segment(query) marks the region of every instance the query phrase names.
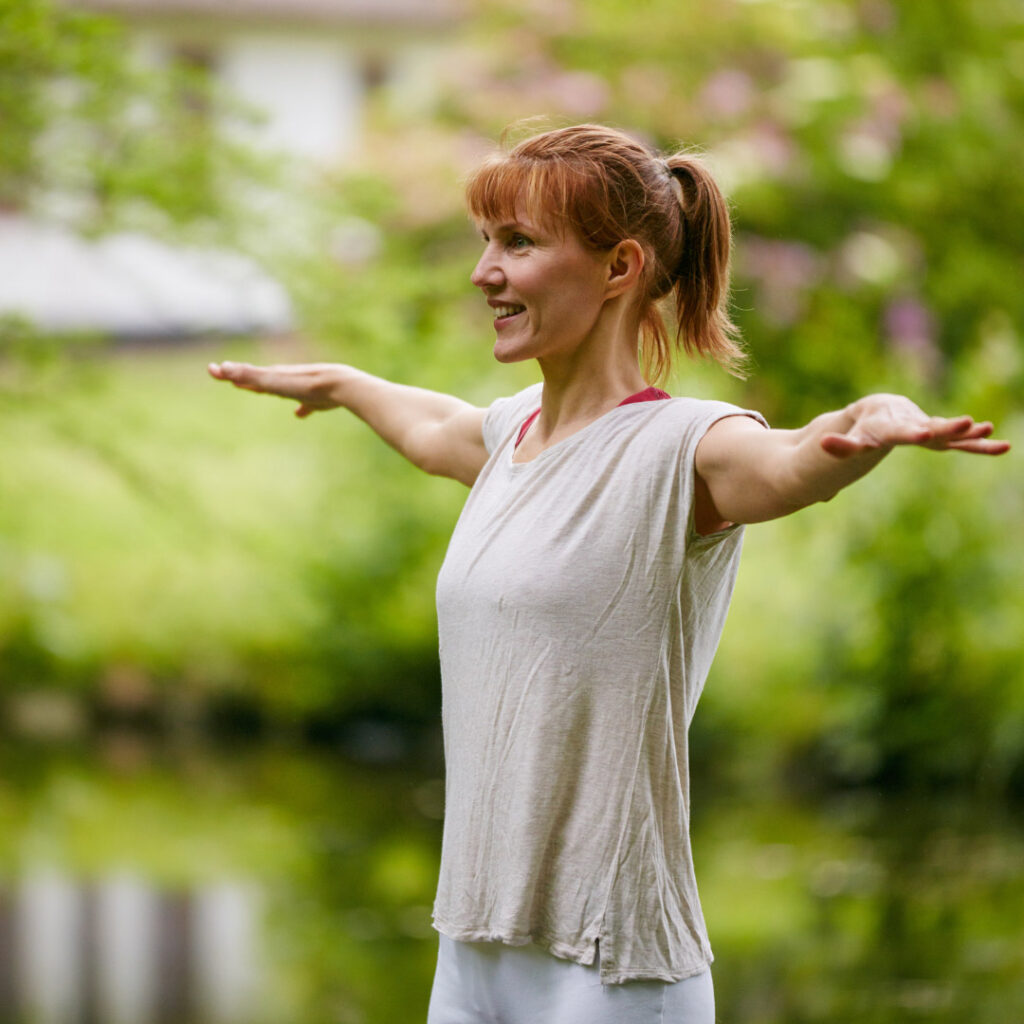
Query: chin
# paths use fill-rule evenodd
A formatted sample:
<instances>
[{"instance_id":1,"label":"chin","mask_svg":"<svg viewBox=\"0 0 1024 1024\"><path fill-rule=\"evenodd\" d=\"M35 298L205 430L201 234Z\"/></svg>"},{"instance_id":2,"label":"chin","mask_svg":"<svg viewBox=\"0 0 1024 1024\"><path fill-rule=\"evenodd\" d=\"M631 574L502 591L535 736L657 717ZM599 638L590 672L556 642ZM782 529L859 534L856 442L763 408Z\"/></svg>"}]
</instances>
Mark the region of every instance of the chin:
<instances>
[{"instance_id":1,"label":"chin","mask_svg":"<svg viewBox=\"0 0 1024 1024\"><path fill-rule=\"evenodd\" d=\"M493 355L496 361L503 364L510 364L528 360L534 357L529 354L512 348L505 348L497 341L493 350Z\"/></svg>"}]
</instances>

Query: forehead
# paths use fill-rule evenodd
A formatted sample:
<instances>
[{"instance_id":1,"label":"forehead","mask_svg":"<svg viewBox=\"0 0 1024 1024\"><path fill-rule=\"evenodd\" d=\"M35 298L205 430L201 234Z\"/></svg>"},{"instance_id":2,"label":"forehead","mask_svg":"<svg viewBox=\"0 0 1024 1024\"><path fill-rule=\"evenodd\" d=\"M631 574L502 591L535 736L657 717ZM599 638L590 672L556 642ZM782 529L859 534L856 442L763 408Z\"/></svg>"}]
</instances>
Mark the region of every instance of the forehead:
<instances>
[{"instance_id":1,"label":"forehead","mask_svg":"<svg viewBox=\"0 0 1024 1024\"><path fill-rule=\"evenodd\" d=\"M543 163L526 164L510 158L496 158L482 166L467 183L467 203L471 218L479 225L488 224L492 225L515 224L562 233L567 222L566 209L563 192L552 179L551 168Z\"/></svg>"},{"instance_id":2,"label":"forehead","mask_svg":"<svg viewBox=\"0 0 1024 1024\"><path fill-rule=\"evenodd\" d=\"M541 221L529 214L524 210L515 211L509 218L500 218L493 220L486 218L472 218L474 225L480 233L489 237L498 237L510 234L521 233L534 237L549 236L563 239L565 233L555 225Z\"/></svg>"},{"instance_id":3,"label":"forehead","mask_svg":"<svg viewBox=\"0 0 1024 1024\"><path fill-rule=\"evenodd\" d=\"M477 230L489 236L519 232L534 236L542 235L564 240L572 232L568 230L566 221L555 217L544 211L534 211L521 204L508 211L495 211L493 215L471 215L471 219Z\"/></svg>"}]
</instances>

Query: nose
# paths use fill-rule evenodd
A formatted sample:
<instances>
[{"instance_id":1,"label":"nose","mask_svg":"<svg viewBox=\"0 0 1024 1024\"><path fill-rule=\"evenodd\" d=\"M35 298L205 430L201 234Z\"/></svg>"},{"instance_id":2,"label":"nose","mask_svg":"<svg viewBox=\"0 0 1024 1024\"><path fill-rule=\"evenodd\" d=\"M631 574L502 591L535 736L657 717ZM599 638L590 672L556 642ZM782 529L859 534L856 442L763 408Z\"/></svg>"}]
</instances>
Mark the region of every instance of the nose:
<instances>
[{"instance_id":1,"label":"nose","mask_svg":"<svg viewBox=\"0 0 1024 1024\"><path fill-rule=\"evenodd\" d=\"M473 271L470 278L472 284L480 289L496 288L501 287L504 281L504 275L497 257L491 245L487 245L484 250Z\"/></svg>"}]
</instances>

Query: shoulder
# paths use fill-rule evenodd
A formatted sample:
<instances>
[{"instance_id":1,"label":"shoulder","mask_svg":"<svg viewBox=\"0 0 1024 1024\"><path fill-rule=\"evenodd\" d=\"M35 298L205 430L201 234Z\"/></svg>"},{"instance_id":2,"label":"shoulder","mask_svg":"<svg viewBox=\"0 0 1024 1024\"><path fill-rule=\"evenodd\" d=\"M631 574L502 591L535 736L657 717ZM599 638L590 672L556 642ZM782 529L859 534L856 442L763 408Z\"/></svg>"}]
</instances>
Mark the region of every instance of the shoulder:
<instances>
[{"instance_id":1,"label":"shoulder","mask_svg":"<svg viewBox=\"0 0 1024 1024\"><path fill-rule=\"evenodd\" d=\"M667 443L695 448L709 431L718 424L730 420L748 424L758 429L767 428L767 422L759 412L741 407L725 401L687 397L678 397L669 400L649 403L649 413L644 427L665 438Z\"/></svg>"},{"instance_id":2,"label":"shoulder","mask_svg":"<svg viewBox=\"0 0 1024 1024\"><path fill-rule=\"evenodd\" d=\"M489 453L499 447L513 430L517 430L528 415L540 406L542 387L542 383L536 383L513 395L496 399L486 410L483 421L484 443Z\"/></svg>"},{"instance_id":3,"label":"shoulder","mask_svg":"<svg viewBox=\"0 0 1024 1024\"><path fill-rule=\"evenodd\" d=\"M712 423L731 416L742 416L752 418L764 424L764 417L755 410L748 409L726 401L691 397L675 397L663 404L673 409L681 417L702 422L707 421Z\"/></svg>"},{"instance_id":4,"label":"shoulder","mask_svg":"<svg viewBox=\"0 0 1024 1024\"><path fill-rule=\"evenodd\" d=\"M699 441L699 449L696 454L698 472L703 473L729 458L736 449L746 447L752 435L761 435L768 427L768 423L762 415L753 411L733 407L708 421Z\"/></svg>"}]
</instances>

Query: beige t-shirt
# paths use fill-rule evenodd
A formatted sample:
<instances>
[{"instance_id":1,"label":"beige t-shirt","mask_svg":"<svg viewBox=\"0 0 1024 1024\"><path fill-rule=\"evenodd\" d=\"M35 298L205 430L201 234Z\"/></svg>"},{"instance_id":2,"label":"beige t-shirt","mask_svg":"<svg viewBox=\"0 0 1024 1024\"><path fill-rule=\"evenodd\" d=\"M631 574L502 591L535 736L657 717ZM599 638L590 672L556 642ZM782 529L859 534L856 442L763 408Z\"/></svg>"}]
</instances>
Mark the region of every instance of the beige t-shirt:
<instances>
[{"instance_id":1,"label":"beige t-shirt","mask_svg":"<svg viewBox=\"0 0 1024 1024\"><path fill-rule=\"evenodd\" d=\"M434 927L455 940L538 944L557 956L589 965L600 940L601 980L607 984L636 979L677 980L701 972L712 958L698 897L690 851L687 730L723 627L740 555L741 527L703 538L693 532L694 458L697 444L712 423L726 416L750 413L725 403L682 398L619 406L523 465L511 461L521 422L540 404L540 384L491 406L484 421L484 441L491 456L470 492L439 575L437 590L446 764L446 815Z\"/></svg>"}]
</instances>

